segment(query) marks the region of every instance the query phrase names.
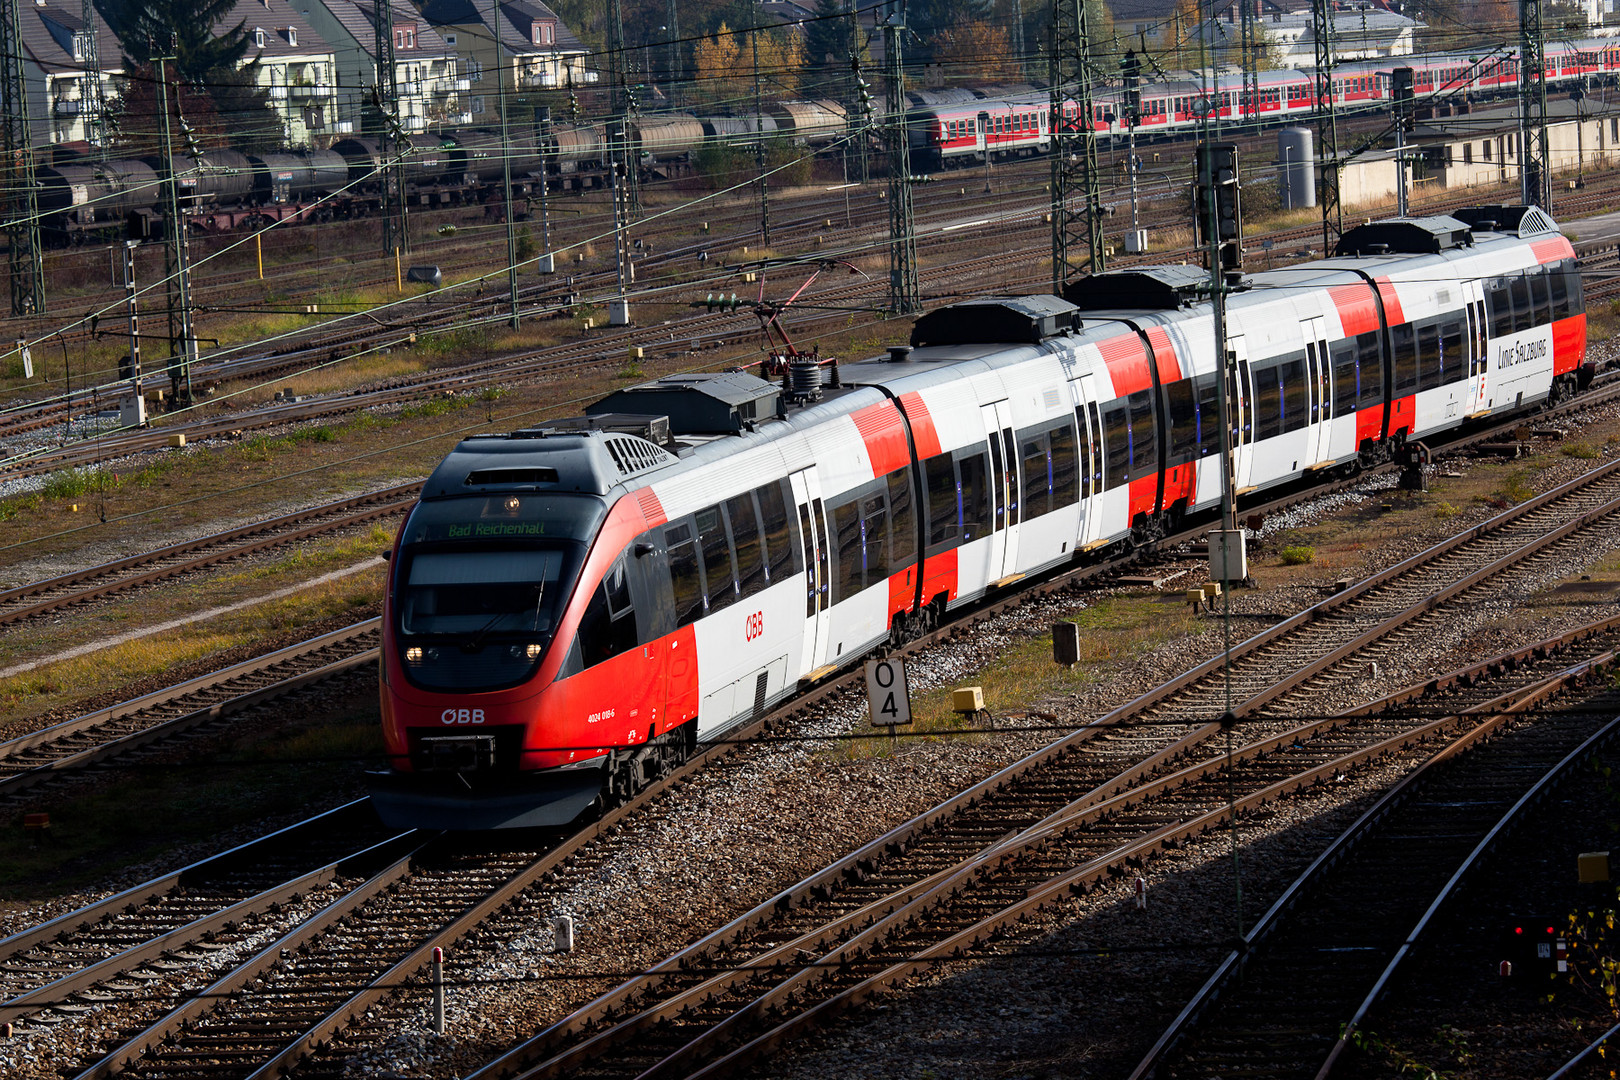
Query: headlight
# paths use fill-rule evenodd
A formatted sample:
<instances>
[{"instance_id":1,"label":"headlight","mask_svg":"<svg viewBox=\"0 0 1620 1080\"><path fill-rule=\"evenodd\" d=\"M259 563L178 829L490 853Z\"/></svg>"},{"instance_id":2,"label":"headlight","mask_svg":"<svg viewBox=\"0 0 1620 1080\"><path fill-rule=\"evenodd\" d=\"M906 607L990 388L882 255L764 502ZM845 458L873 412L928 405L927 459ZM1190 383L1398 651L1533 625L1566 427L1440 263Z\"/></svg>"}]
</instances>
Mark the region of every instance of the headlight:
<instances>
[{"instance_id":1,"label":"headlight","mask_svg":"<svg viewBox=\"0 0 1620 1080\"><path fill-rule=\"evenodd\" d=\"M410 647L405 650L405 658L407 662L415 664L419 663L423 660L424 652L421 647Z\"/></svg>"}]
</instances>

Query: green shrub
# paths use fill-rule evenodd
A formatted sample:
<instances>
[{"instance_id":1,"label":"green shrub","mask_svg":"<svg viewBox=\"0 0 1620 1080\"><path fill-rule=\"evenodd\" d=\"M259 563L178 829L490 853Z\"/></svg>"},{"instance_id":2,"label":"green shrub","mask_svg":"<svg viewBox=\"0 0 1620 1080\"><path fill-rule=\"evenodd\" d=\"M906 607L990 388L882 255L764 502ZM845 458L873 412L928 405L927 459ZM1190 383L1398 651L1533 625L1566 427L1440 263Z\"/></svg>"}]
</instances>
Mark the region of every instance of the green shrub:
<instances>
[{"instance_id":1,"label":"green shrub","mask_svg":"<svg viewBox=\"0 0 1620 1080\"><path fill-rule=\"evenodd\" d=\"M1283 565L1303 565L1313 563L1315 556L1314 547L1305 545L1293 545L1281 549L1280 556Z\"/></svg>"},{"instance_id":2,"label":"green shrub","mask_svg":"<svg viewBox=\"0 0 1620 1080\"><path fill-rule=\"evenodd\" d=\"M1591 460L1600 456L1600 452L1588 443L1580 441L1565 443L1560 452L1565 456L1582 460Z\"/></svg>"}]
</instances>

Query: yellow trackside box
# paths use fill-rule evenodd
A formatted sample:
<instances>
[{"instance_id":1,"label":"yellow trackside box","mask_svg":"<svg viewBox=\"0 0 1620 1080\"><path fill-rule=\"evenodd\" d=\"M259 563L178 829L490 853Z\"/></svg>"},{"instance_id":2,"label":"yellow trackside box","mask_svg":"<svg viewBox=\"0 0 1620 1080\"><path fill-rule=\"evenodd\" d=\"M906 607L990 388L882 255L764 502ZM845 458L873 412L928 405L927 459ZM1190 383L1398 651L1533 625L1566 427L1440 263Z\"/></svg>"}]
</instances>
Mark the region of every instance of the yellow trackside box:
<instances>
[{"instance_id":1,"label":"yellow trackside box","mask_svg":"<svg viewBox=\"0 0 1620 1080\"><path fill-rule=\"evenodd\" d=\"M1578 867L1579 883L1591 883L1608 881L1610 877L1609 870L1609 851L1584 853L1578 855Z\"/></svg>"},{"instance_id":2,"label":"yellow trackside box","mask_svg":"<svg viewBox=\"0 0 1620 1080\"><path fill-rule=\"evenodd\" d=\"M984 708L984 702L982 688L977 686L954 689L952 698L953 710L960 713L978 712Z\"/></svg>"}]
</instances>

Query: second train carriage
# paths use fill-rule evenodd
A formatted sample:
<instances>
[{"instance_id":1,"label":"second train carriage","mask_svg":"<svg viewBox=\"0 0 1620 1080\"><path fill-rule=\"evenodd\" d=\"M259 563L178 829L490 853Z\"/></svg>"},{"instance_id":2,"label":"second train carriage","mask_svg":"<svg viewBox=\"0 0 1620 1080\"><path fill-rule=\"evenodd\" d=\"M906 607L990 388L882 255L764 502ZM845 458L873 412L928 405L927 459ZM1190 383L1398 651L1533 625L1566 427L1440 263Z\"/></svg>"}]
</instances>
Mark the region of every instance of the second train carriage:
<instances>
[{"instance_id":1,"label":"second train carriage","mask_svg":"<svg viewBox=\"0 0 1620 1080\"><path fill-rule=\"evenodd\" d=\"M576 420L464 440L435 471L397 539L385 605L381 700L392 770L374 778L375 805L392 824L461 828L562 824L672 767L695 745L890 639L902 639L948 610L1087 552L1149 536L1174 517L1215 508L1220 498L1217 358L1201 272L1170 267L1105 274L1073 283L1067 297L1000 298L950 306L919 318L910 345L840 369L836 386L778 385L744 374L675 376L613 394ZM1228 303L1235 482L1241 492L1380 458L1393 445L1486 415L1526 408L1574 386L1585 369L1585 317L1570 244L1540 211L1496 206L1445 218L1383 222L1350 232L1335 259L1253 275Z\"/></svg>"}]
</instances>

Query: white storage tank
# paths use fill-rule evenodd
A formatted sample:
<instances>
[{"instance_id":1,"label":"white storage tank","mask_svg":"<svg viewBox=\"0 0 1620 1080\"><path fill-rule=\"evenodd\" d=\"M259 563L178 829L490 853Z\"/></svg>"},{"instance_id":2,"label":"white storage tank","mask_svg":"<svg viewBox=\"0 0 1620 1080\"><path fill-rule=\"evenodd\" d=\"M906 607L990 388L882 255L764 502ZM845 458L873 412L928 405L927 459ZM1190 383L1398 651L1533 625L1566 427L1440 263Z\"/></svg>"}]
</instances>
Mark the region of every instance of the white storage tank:
<instances>
[{"instance_id":1,"label":"white storage tank","mask_svg":"<svg viewBox=\"0 0 1620 1080\"><path fill-rule=\"evenodd\" d=\"M1309 208L1317 205L1315 177L1316 167L1313 133L1309 128L1283 128L1278 134L1278 196L1281 209Z\"/></svg>"}]
</instances>

